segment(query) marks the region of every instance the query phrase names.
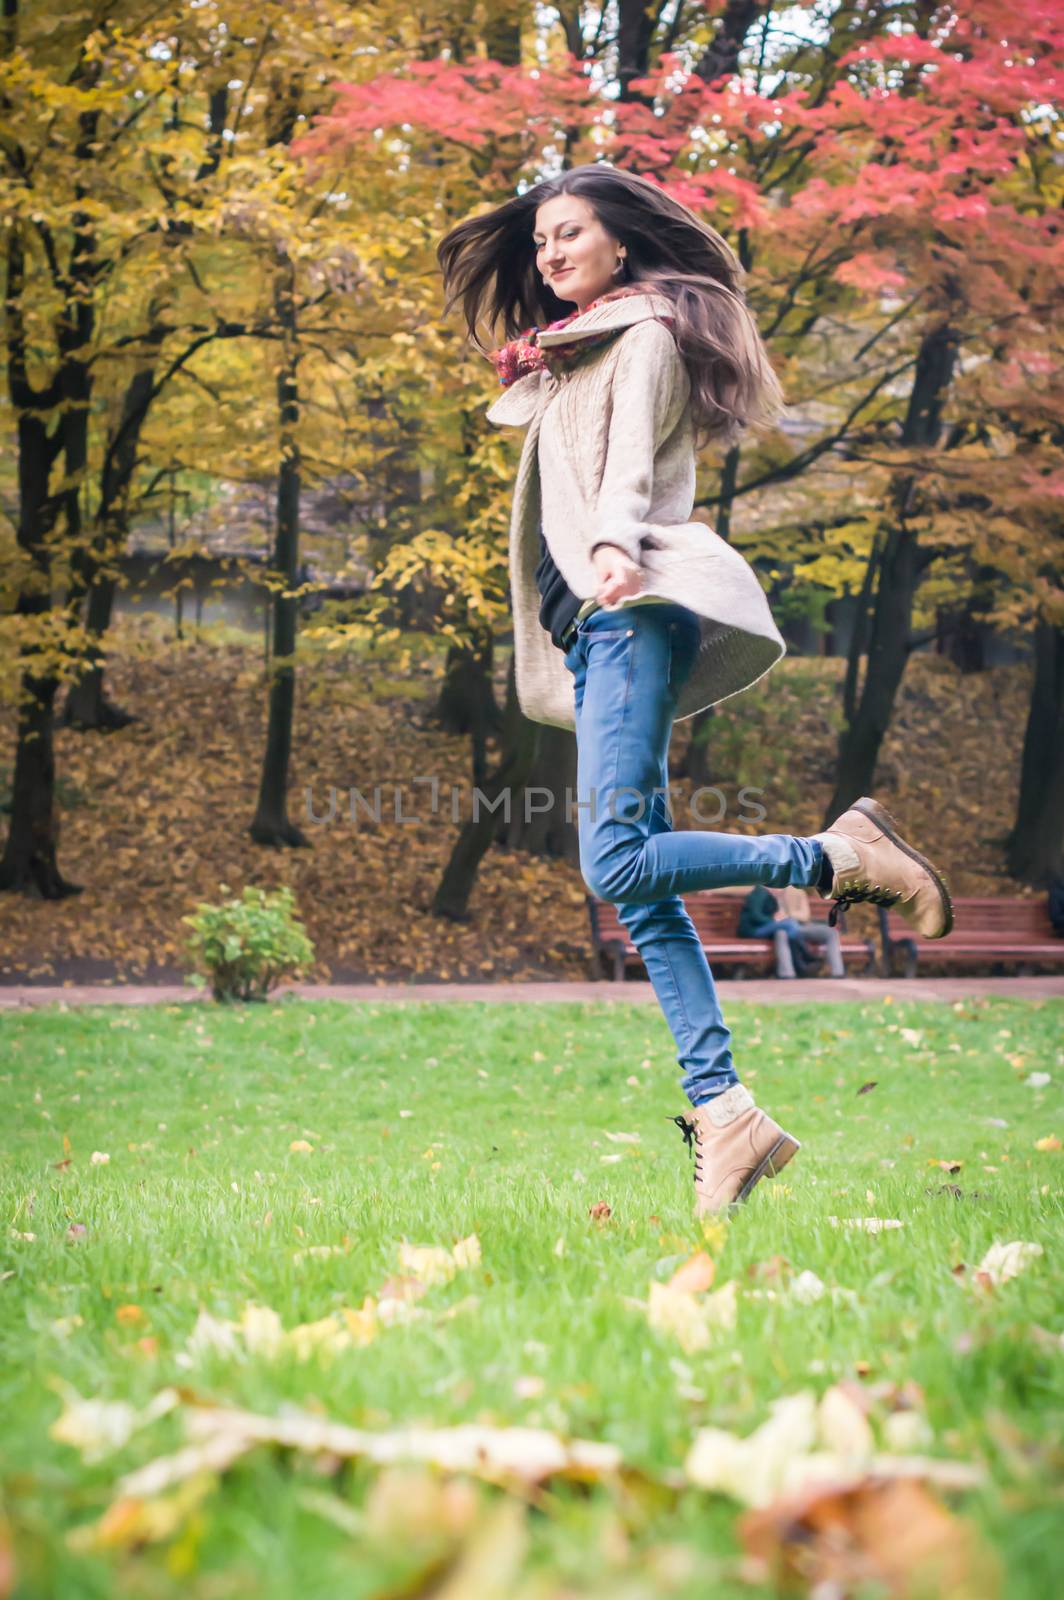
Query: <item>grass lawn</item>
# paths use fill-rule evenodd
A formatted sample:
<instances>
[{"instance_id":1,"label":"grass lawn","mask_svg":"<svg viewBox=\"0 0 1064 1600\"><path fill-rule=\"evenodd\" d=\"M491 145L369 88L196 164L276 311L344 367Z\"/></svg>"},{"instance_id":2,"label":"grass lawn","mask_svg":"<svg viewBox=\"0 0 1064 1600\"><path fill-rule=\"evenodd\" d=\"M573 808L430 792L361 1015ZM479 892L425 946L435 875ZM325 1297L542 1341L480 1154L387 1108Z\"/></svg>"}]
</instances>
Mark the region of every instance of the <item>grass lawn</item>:
<instances>
[{"instance_id":1,"label":"grass lawn","mask_svg":"<svg viewBox=\"0 0 1064 1600\"><path fill-rule=\"evenodd\" d=\"M1008 1002L734 1008L736 1058L752 1091L804 1144L796 1161L723 1226L694 1224L690 1157L670 1116L685 1109L671 1039L659 1014L634 1005L340 1005L288 999L265 1007L49 1008L0 1020L4 1218L0 1289L0 1596L103 1596L491 1600L769 1595L778 1589L742 1560L736 1499L683 1482L688 1450L702 1427L748 1436L780 1398L841 1384L870 1397L876 1440L983 1468L985 1486L937 1494L986 1551L956 1594L993 1593L995 1563L1008 1600L1064 1593L1061 1500L1064 1151L1035 1145L1064 1134L1064 1004ZM196 1413L216 1402L276 1418L291 1406L376 1434L405 1424L525 1426L616 1445L630 1468L589 1484L558 1476L522 1496L467 1475L263 1445L110 1513L120 1477L195 1440ZM700 1248L716 1263L710 1297L736 1283L734 1331L725 1314L702 1346L649 1323L648 1292ZM170 1407L109 1451L50 1435L73 1395L143 1408L173 1384ZM1043 1247L1011 1281L980 1290L973 1273L992 1245L1013 1240ZM249 1303L316 1330L276 1347L228 1329ZM441 1279L375 1321L388 1279L434 1276ZM451 1248L474 1235L480 1243L442 1273L439 1257L400 1259L400 1243ZM829 1217L899 1220L881 1232L832 1225ZM803 1271L821 1280L814 1299L792 1288Z\"/></svg>"}]
</instances>

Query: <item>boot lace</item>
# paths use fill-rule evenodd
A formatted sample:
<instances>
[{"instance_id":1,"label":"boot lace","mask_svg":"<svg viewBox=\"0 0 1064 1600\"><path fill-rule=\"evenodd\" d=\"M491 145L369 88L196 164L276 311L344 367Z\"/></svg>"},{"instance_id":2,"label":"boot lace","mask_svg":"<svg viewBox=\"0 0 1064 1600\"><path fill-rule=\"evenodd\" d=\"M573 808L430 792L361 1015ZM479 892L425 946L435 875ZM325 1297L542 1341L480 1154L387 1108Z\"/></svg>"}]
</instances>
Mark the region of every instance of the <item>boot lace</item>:
<instances>
[{"instance_id":1,"label":"boot lace","mask_svg":"<svg viewBox=\"0 0 1064 1600\"><path fill-rule=\"evenodd\" d=\"M878 885L869 884L864 886L854 885L845 889L834 899L828 914L828 924L832 927L836 927L839 912L844 911L852 904L867 902L886 907L897 903L901 898L901 891L885 889Z\"/></svg>"},{"instance_id":2,"label":"boot lace","mask_svg":"<svg viewBox=\"0 0 1064 1600\"><path fill-rule=\"evenodd\" d=\"M701 1174L700 1153L700 1144L696 1137L696 1124L685 1115L677 1115L670 1118L682 1131L686 1148L690 1150L695 1162L695 1177L697 1181Z\"/></svg>"}]
</instances>

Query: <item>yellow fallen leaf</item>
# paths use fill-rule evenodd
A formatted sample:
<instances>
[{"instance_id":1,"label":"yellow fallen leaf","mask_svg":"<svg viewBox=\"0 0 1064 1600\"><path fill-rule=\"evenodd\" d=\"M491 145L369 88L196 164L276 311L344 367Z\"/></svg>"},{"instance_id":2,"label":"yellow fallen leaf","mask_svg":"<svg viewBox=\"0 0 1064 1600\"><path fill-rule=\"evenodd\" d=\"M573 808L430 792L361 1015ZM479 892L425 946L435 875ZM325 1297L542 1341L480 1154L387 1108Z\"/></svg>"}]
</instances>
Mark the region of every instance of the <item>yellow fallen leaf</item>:
<instances>
[{"instance_id":1,"label":"yellow fallen leaf","mask_svg":"<svg viewBox=\"0 0 1064 1600\"><path fill-rule=\"evenodd\" d=\"M399 1264L403 1271L408 1273L430 1286L448 1282L455 1276L457 1269L451 1250L436 1246L415 1246L404 1241L399 1244Z\"/></svg>"},{"instance_id":2,"label":"yellow fallen leaf","mask_svg":"<svg viewBox=\"0 0 1064 1600\"><path fill-rule=\"evenodd\" d=\"M832 1385L822 1397L817 1412L817 1427L819 1438L827 1450L842 1458L866 1460L873 1452L874 1440L871 1427L864 1412L850 1393L839 1385Z\"/></svg>"},{"instance_id":3,"label":"yellow fallen leaf","mask_svg":"<svg viewBox=\"0 0 1064 1600\"><path fill-rule=\"evenodd\" d=\"M456 1266L460 1269L471 1267L479 1264L482 1258L480 1243L477 1235L473 1234L461 1240L455 1245L452 1253Z\"/></svg>"},{"instance_id":4,"label":"yellow fallen leaf","mask_svg":"<svg viewBox=\"0 0 1064 1600\"><path fill-rule=\"evenodd\" d=\"M1062 1142L1060 1138L1055 1135L1050 1135L1036 1141L1034 1147L1037 1151L1045 1153L1050 1152L1059 1152L1062 1148Z\"/></svg>"},{"instance_id":5,"label":"yellow fallen leaf","mask_svg":"<svg viewBox=\"0 0 1064 1600\"><path fill-rule=\"evenodd\" d=\"M147 1320L146 1315L141 1307L133 1302L117 1307L115 1313L116 1322L124 1326L134 1326L143 1323Z\"/></svg>"},{"instance_id":6,"label":"yellow fallen leaf","mask_svg":"<svg viewBox=\"0 0 1064 1600\"><path fill-rule=\"evenodd\" d=\"M295 1153L312 1153L313 1147L306 1139L296 1139L291 1142L289 1148L290 1152Z\"/></svg>"},{"instance_id":7,"label":"yellow fallen leaf","mask_svg":"<svg viewBox=\"0 0 1064 1600\"><path fill-rule=\"evenodd\" d=\"M701 1220L702 1237L716 1257L725 1247L725 1241L728 1236L728 1224L720 1219L713 1216L707 1216Z\"/></svg>"},{"instance_id":8,"label":"yellow fallen leaf","mask_svg":"<svg viewBox=\"0 0 1064 1600\"><path fill-rule=\"evenodd\" d=\"M288 1341L299 1362L306 1360L316 1352L325 1350L331 1353L349 1347L352 1341L350 1333L333 1314L315 1321L298 1325L290 1330L287 1336Z\"/></svg>"},{"instance_id":9,"label":"yellow fallen leaf","mask_svg":"<svg viewBox=\"0 0 1064 1600\"><path fill-rule=\"evenodd\" d=\"M213 1472L203 1471L187 1479L172 1494L148 1500L125 1496L115 1501L97 1522L71 1530L67 1537L68 1547L78 1553L137 1548L146 1543L155 1543L172 1539L216 1484Z\"/></svg>"},{"instance_id":10,"label":"yellow fallen leaf","mask_svg":"<svg viewBox=\"0 0 1064 1600\"><path fill-rule=\"evenodd\" d=\"M402 1240L399 1246L399 1262L401 1269L427 1286L450 1282L457 1272L479 1264L481 1260L481 1249L478 1236L473 1234L458 1241L452 1250L439 1246L417 1246Z\"/></svg>"},{"instance_id":11,"label":"yellow fallen leaf","mask_svg":"<svg viewBox=\"0 0 1064 1600\"><path fill-rule=\"evenodd\" d=\"M689 1481L702 1488L727 1495L750 1508L766 1507L782 1496L805 1493L824 1483L842 1488L870 1477L878 1479L917 1479L955 1490L973 1489L985 1483L986 1472L978 1465L939 1458L873 1453L868 1447L871 1438L862 1427L858 1410L841 1389L826 1394L819 1407L811 1391L801 1391L772 1403L768 1419L744 1439L719 1428L699 1429L683 1466Z\"/></svg>"},{"instance_id":12,"label":"yellow fallen leaf","mask_svg":"<svg viewBox=\"0 0 1064 1600\"><path fill-rule=\"evenodd\" d=\"M51 1437L78 1450L86 1463L96 1462L125 1444L132 1435L179 1404L180 1398L176 1389L169 1387L158 1392L144 1409L139 1411L128 1402L83 1398L76 1389L61 1377L53 1376L48 1383L63 1398L64 1410L48 1429Z\"/></svg>"},{"instance_id":13,"label":"yellow fallen leaf","mask_svg":"<svg viewBox=\"0 0 1064 1600\"><path fill-rule=\"evenodd\" d=\"M656 1330L675 1337L687 1354L705 1348L710 1344L714 1331L734 1329L737 1312L737 1285L731 1281L711 1295L697 1295L676 1289L667 1284L655 1282L650 1285L647 1309L649 1325Z\"/></svg>"},{"instance_id":14,"label":"yellow fallen leaf","mask_svg":"<svg viewBox=\"0 0 1064 1600\"><path fill-rule=\"evenodd\" d=\"M252 1354L271 1357L279 1353L284 1343L284 1332L280 1317L272 1308L260 1306L254 1303L248 1303L243 1308L239 1325L246 1349Z\"/></svg>"}]
</instances>

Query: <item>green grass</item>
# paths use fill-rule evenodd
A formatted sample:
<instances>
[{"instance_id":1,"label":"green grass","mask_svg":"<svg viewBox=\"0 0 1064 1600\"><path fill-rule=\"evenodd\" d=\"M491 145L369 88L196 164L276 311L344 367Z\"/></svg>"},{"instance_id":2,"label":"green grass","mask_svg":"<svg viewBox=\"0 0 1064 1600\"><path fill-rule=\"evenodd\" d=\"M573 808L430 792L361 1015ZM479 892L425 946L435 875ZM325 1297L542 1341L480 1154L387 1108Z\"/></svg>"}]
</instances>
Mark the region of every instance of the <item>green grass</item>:
<instances>
[{"instance_id":1,"label":"green grass","mask_svg":"<svg viewBox=\"0 0 1064 1600\"><path fill-rule=\"evenodd\" d=\"M273 1415L288 1402L364 1428L476 1421L536 1425L615 1444L652 1478L681 1466L699 1425L750 1432L776 1398L850 1377L920 1384L936 1453L985 1465L990 1486L949 1500L1001 1556L1009 1600L1043 1600L1064 1585L1059 1523L1063 1356L1037 1330L1061 1331L1062 1153L1036 1151L1035 1141L1064 1131L1060 1002L733 1008L736 1058L753 1092L804 1144L798 1159L776 1183L765 1183L712 1243L719 1284L739 1281L738 1328L689 1355L629 1305L703 1242L692 1216L691 1161L669 1116L684 1109L671 1038L658 1012L627 1005L334 1005L289 999L263 1007L107 1008L10 1014L0 1022L4 1215L0 1294L0 1483L17 1564L16 1596L264 1597L270 1600L435 1595L428 1573L449 1544L431 1507L420 1535L412 1505L429 1480L260 1449L216 1480L169 1540L86 1555L69 1546L67 1532L102 1516L121 1474L182 1444L180 1417L166 1415L95 1465L48 1434L62 1404L48 1380L61 1376L83 1395L144 1405L167 1383ZM672 1492L647 1484L553 1485L528 1516L528 1548L507 1597L758 1595L773 1592L739 1581L734 1502L698 1491ZM397 1270L398 1241L449 1246L475 1231L483 1260L419 1302L431 1315L329 1359L177 1362L201 1308L235 1320L248 1300L275 1308L286 1328L361 1302ZM749 1269L777 1255L856 1296L799 1308L756 1295ZM1014 1238L1042 1244L1045 1254L994 1296L977 1296L951 1270ZM903 1228L874 1235L833 1229L828 1215L900 1218ZM344 1253L295 1261L299 1249L341 1244ZM604 1199L614 1214L605 1226L588 1220L589 1206ZM544 1379L539 1396L515 1393L517 1377ZM143 1308L140 1326L115 1318L129 1304ZM451 1321L434 1313L476 1295ZM1033 1070L1052 1074L1043 1089L1024 1082ZM500 1491L476 1488L486 1508Z\"/></svg>"}]
</instances>

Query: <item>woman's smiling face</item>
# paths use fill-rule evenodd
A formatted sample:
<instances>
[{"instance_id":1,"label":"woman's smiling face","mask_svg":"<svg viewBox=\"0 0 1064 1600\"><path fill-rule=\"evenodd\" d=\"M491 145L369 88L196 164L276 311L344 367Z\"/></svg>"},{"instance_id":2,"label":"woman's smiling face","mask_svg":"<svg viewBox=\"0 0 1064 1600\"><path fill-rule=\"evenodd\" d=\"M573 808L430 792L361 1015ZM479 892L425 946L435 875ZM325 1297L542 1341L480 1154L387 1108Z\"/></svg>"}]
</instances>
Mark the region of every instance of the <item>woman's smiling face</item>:
<instances>
[{"instance_id":1,"label":"woman's smiling face","mask_svg":"<svg viewBox=\"0 0 1064 1600\"><path fill-rule=\"evenodd\" d=\"M541 276L559 299L576 303L579 310L624 280L622 274L614 270L625 251L617 239L607 232L587 201L578 196L563 194L545 202L537 208L533 238L536 250L536 264Z\"/></svg>"}]
</instances>

